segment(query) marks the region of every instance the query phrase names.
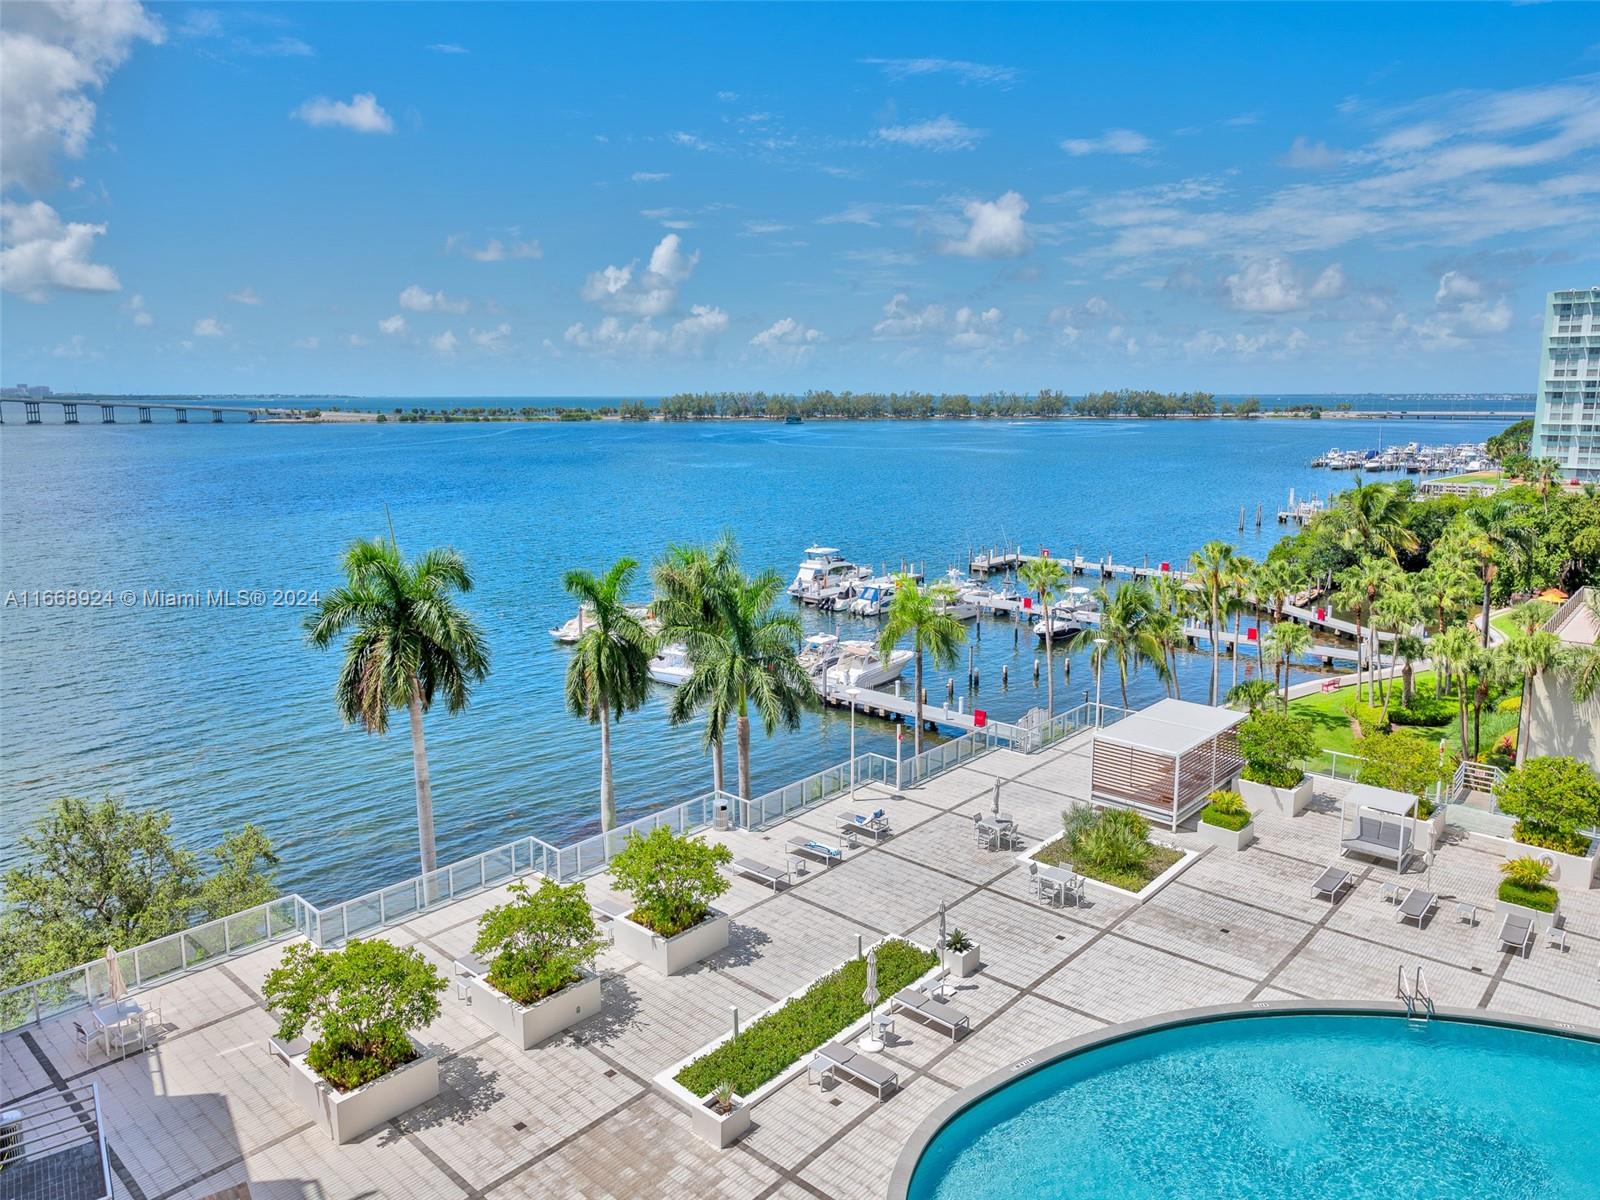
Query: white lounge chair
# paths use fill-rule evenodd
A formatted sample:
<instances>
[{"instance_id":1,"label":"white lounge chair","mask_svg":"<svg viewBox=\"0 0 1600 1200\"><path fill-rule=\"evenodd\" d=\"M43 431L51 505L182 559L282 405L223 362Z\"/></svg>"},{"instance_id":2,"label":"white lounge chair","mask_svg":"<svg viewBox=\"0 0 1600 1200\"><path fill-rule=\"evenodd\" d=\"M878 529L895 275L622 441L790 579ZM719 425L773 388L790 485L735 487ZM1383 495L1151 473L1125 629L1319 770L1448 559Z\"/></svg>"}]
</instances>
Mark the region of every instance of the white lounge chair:
<instances>
[{"instance_id":1,"label":"white lounge chair","mask_svg":"<svg viewBox=\"0 0 1600 1200\"><path fill-rule=\"evenodd\" d=\"M1415 921L1420 929L1428 917L1438 905L1438 898L1434 893L1413 887L1406 895L1396 912L1396 920L1402 922L1409 920Z\"/></svg>"},{"instance_id":2,"label":"white lounge chair","mask_svg":"<svg viewBox=\"0 0 1600 1200\"><path fill-rule=\"evenodd\" d=\"M808 1066L808 1076L817 1075L819 1083L826 1077L852 1079L871 1089L881 1102L889 1092L899 1087L897 1072L851 1048L836 1042L828 1042L816 1050Z\"/></svg>"},{"instance_id":3,"label":"white lounge chair","mask_svg":"<svg viewBox=\"0 0 1600 1200\"><path fill-rule=\"evenodd\" d=\"M1317 896L1324 896L1332 902L1337 902L1341 890L1352 888L1354 884L1353 878L1349 872L1337 866L1329 866L1313 884L1313 893Z\"/></svg>"},{"instance_id":4,"label":"white lounge chair","mask_svg":"<svg viewBox=\"0 0 1600 1200\"><path fill-rule=\"evenodd\" d=\"M1522 956L1526 958L1534 940L1535 932L1534 922L1529 918L1509 913L1505 916L1499 935L1502 948L1515 950Z\"/></svg>"},{"instance_id":5,"label":"white lounge chair","mask_svg":"<svg viewBox=\"0 0 1600 1200\"><path fill-rule=\"evenodd\" d=\"M731 870L768 885L776 893L780 881L786 884L792 882L789 869L780 869L763 864L748 858L736 858L731 865Z\"/></svg>"},{"instance_id":6,"label":"white lounge chair","mask_svg":"<svg viewBox=\"0 0 1600 1200\"><path fill-rule=\"evenodd\" d=\"M936 999L918 988L908 987L895 994L891 1001L891 1011L902 1011L945 1029L954 1041L962 1030L970 1032L970 1018L955 1008Z\"/></svg>"}]
</instances>

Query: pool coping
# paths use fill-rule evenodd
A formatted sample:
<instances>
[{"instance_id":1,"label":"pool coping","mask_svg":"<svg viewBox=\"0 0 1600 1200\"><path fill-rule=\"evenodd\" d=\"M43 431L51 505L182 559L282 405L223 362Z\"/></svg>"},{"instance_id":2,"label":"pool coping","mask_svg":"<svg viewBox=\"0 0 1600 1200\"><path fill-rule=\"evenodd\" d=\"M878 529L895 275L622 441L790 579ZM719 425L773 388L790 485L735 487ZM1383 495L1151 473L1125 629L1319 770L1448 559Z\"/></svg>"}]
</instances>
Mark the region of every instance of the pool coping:
<instances>
[{"instance_id":1,"label":"pool coping","mask_svg":"<svg viewBox=\"0 0 1600 1200\"><path fill-rule=\"evenodd\" d=\"M908 1200L909 1185L919 1160L936 1134L959 1114L1008 1083L1078 1053L1159 1030L1238 1017L1285 1015L1375 1015L1406 1017L1407 1007L1402 1001L1329 1000L1325 1001L1260 1001L1201 1007L1147 1017L1088 1032L1056 1043L994 1071L948 1098L919 1123L899 1153L888 1187L888 1200ZM1600 1028L1530 1016L1491 1012L1482 1009L1441 1006L1434 1009L1434 1017L1464 1023L1513 1028L1600 1042Z\"/></svg>"}]
</instances>

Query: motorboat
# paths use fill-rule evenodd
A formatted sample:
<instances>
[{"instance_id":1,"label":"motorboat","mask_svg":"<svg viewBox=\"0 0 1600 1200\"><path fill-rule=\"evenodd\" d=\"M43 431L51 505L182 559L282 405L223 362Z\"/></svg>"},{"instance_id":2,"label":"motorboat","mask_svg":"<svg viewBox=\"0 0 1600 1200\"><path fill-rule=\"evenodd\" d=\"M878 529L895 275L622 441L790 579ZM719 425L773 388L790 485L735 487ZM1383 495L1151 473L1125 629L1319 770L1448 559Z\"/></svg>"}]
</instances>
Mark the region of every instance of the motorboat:
<instances>
[{"instance_id":1,"label":"motorboat","mask_svg":"<svg viewBox=\"0 0 1600 1200\"><path fill-rule=\"evenodd\" d=\"M1013 586L1008 585L998 589L981 585L967 589L960 594L959 599L977 604L981 612L1013 615L1034 611L1034 597L1023 593Z\"/></svg>"},{"instance_id":2,"label":"motorboat","mask_svg":"<svg viewBox=\"0 0 1600 1200\"><path fill-rule=\"evenodd\" d=\"M662 648L650 661L648 670L652 681L675 687L686 681L692 670L686 646L681 643L673 643Z\"/></svg>"},{"instance_id":3,"label":"motorboat","mask_svg":"<svg viewBox=\"0 0 1600 1200\"><path fill-rule=\"evenodd\" d=\"M1100 605L1090 590L1082 587L1072 587L1051 605L1049 615L1049 629L1052 640L1091 626L1098 625L1100 613ZM1034 633L1042 640L1045 636L1045 618L1041 617L1034 620L1032 626Z\"/></svg>"},{"instance_id":4,"label":"motorboat","mask_svg":"<svg viewBox=\"0 0 1600 1200\"><path fill-rule=\"evenodd\" d=\"M893 576L875 576L859 582L855 588L855 594L844 607L849 614L856 616L880 616L886 612L896 590L896 582Z\"/></svg>"},{"instance_id":5,"label":"motorboat","mask_svg":"<svg viewBox=\"0 0 1600 1200\"><path fill-rule=\"evenodd\" d=\"M979 614L979 605L974 601L957 596L936 600L933 607L936 613L950 616L959 621L975 620Z\"/></svg>"},{"instance_id":6,"label":"motorboat","mask_svg":"<svg viewBox=\"0 0 1600 1200\"><path fill-rule=\"evenodd\" d=\"M575 644L594 621L593 607L586 603L581 605L578 613L558 628L550 630L552 639L565 644ZM648 605L628 605L625 610L638 620L647 633L654 635L660 632L661 626Z\"/></svg>"},{"instance_id":7,"label":"motorboat","mask_svg":"<svg viewBox=\"0 0 1600 1200\"><path fill-rule=\"evenodd\" d=\"M900 676L911 663L914 654L908 649L895 649L885 662L872 642L863 639L839 642L837 659L827 668L827 679L830 686L844 687L875 688Z\"/></svg>"},{"instance_id":8,"label":"motorboat","mask_svg":"<svg viewBox=\"0 0 1600 1200\"><path fill-rule=\"evenodd\" d=\"M837 659L839 654L839 640L836 635L824 633L815 633L806 638L797 657L798 664L810 676L817 676Z\"/></svg>"},{"instance_id":9,"label":"motorboat","mask_svg":"<svg viewBox=\"0 0 1600 1200\"><path fill-rule=\"evenodd\" d=\"M808 548L795 577L787 589L788 594L804 603L816 606L850 596L857 584L871 576L870 568L859 566L844 559L837 548L816 545Z\"/></svg>"}]
</instances>

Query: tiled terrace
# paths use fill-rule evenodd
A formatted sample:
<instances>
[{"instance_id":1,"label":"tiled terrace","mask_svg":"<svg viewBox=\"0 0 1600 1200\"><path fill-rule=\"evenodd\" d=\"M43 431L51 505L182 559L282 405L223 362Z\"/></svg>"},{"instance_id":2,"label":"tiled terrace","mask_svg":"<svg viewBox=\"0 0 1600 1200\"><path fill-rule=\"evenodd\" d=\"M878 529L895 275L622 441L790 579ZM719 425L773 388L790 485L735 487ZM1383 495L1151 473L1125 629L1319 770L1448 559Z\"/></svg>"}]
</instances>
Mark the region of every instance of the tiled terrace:
<instances>
[{"instance_id":1,"label":"tiled terrace","mask_svg":"<svg viewBox=\"0 0 1600 1200\"><path fill-rule=\"evenodd\" d=\"M858 804L887 807L895 835L826 872L816 867L780 895L741 879L722 903L735 917L729 951L681 976L663 979L609 951L603 959L605 1011L562 1037L524 1053L494 1036L449 992L441 1019L421 1036L445 1055L440 1099L341 1149L288 1102L283 1071L264 1051L275 1024L262 1007L259 989L281 946L203 970L160 989L165 1033L153 1050L110 1065L78 1054L67 1018L0 1042L6 1097L94 1078L101 1088L118 1196L144 1200L215 1196L292 1197L882 1197L901 1146L919 1122L954 1091L1043 1046L1108 1024L1193 1006L1261 999L1392 999L1398 963L1422 963L1440 1005L1480 1007L1600 1028L1600 891L1563 895L1571 949L1537 946L1526 961L1499 950L1492 915L1474 927L1455 919L1456 895L1491 909L1498 857L1489 845L1466 838L1440 851L1428 885L1447 899L1425 929L1400 924L1378 893L1387 868L1352 866L1361 882L1335 906L1311 897L1309 882L1337 855L1338 815L1330 794L1297 820L1259 816L1257 844L1238 854L1212 849L1145 905L1093 897L1086 908L1047 909L1032 898L1013 855L975 847L969 814L988 807L995 777L1004 779L1003 804L1034 842L1056 830L1065 805L1087 794L1088 744L1083 737L1036 756L998 750L903 794L864 788ZM754 1108L754 1128L734 1149L718 1152L691 1136L688 1116L650 1085L650 1077L727 1029L732 1004L748 1017L854 954L858 935L902 934L928 942L939 901L982 948L983 971L960 984L952 1002L972 1016L972 1033L958 1042L903 1018L887 1051L904 1088L882 1105L849 1084L820 1089L800 1076ZM421 949L444 969L471 944L477 914L502 897L495 891L425 914L385 935ZM831 835L841 799L763 833L722 834L738 855L781 864L785 839L803 829Z\"/></svg>"}]
</instances>

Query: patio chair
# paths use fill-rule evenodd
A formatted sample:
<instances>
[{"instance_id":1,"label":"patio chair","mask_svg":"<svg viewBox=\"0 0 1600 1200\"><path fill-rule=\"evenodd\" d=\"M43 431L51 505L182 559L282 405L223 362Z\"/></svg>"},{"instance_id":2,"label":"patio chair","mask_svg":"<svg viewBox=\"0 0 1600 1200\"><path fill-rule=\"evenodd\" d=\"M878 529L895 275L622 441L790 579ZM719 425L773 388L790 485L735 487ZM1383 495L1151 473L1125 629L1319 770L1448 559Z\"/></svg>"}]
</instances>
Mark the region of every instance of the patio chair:
<instances>
[{"instance_id":1,"label":"patio chair","mask_svg":"<svg viewBox=\"0 0 1600 1200\"><path fill-rule=\"evenodd\" d=\"M1396 912L1396 921L1414 920L1420 930L1427 918L1438 905L1438 898L1434 893L1413 887L1407 894Z\"/></svg>"},{"instance_id":2,"label":"patio chair","mask_svg":"<svg viewBox=\"0 0 1600 1200\"><path fill-rule=\"evenodd\" d=\"M887 1093L899 1086L897 1073L880 1063L838 1042L829 1042L818 1048L808 1066L808 1075L816 1074L820 1083L822 1078L830 1076L836 1079L847 1078L860 1083L872 1090L881 1102Z\"/></svg>"},{"instance_id":3,"label":"patio chair","mask_svg":"<svg viewBox=\"0 0 1600 1200\"><path fill-rule=\"evenodd\" d=\"M891 1011L902 1011L945 1029L954 1041L962 1030L970 1031L970 1018L965 1014L916 987L908 987L895 994L891 1001Z\"/></svg>"},{"instance_id":4,"label":"patio chair","mask_svg":"<svg viewBox=\"0 0 1600 1200\"><path fill-rule=\"evenodd\" d=\"M732 862L731 867L735 872L770 886L774 892L778 891L778 882L791 883L791 872L787 869L780 870L747 858L738 858Z\"/></svg>"},{"instance_id":5,"label":"patio chair","mask_svg":"<svg viewBox=\"0 0 1600 1200\"><path fill-rule=\"evenodd\" d=\"M1313 895L1324 896L1332 902L1337 902L1341 890L1352 888L1354 884L1353 878L1349 872L1337 866L1329 866L1313 884Z\"/></svg>"},{"instance_id":6,"label":"patio chair","mask_svg":"<svg viewBox=\"0 0 1600 1200\"><path fill-rule=\"evenodd\" d=\"M73 1040L79 1054L88 1061L88 1048L99 1041L97 1037L87 1032L80 1022L74 1020L72 1023L74 1031Z\"/></svg>"},{"instance_id":7,"label":"patio chair","mask_svg":"<svg viewBox=\"0 0 1600 1200\"><path fill-rule=\"evenodd\" d=\"M843 857L843 847L831 847L805 835L788 838L785 846L786 854L790 859L808 860L821 862L826 868L841 862Z\"/></svg>"},{"instance_id":8,"label":"patio chair","mask_svg":"<svg viewBox=\"0 0 1600 1200\"><path fill-rule=\"evenodd\" d=\"M1502 948L1516 950L1522 957L1527 957L1535 936L1535 928L1531 919L1515 914L1509 914L1505 916L1500 932L1499 937Z\"/></svg>"},{"instance_id":9,"label":"patio chair","mask_svg":"<svg viewBox=\"0 0 1600 1200\"><path fill-rule=\"evenodd\" d=\"M1041 880L1037 862L1030 861L1028 865L1028 882L1030 895L1042 897Z\"/></svg>"}]
</instances>

